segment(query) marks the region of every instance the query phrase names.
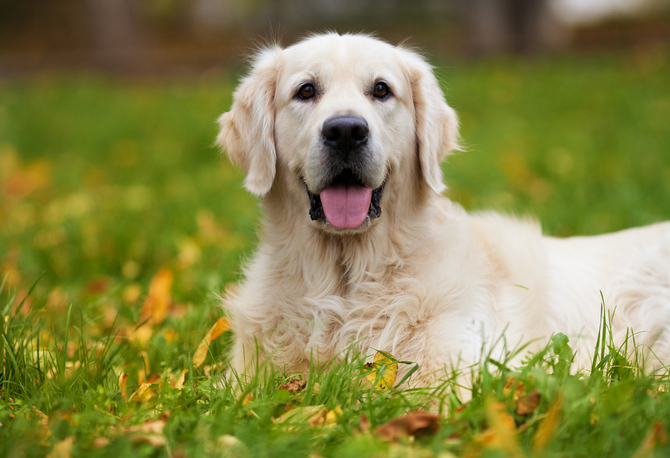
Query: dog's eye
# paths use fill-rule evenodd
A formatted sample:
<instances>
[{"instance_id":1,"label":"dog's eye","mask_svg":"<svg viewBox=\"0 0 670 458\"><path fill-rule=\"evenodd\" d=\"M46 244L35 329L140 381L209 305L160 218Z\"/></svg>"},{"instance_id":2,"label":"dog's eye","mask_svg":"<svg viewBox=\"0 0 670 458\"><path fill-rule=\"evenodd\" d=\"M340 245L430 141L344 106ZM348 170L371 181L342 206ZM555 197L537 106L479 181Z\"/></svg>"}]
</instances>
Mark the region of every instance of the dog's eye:
<instances>
[{"instance_id":1,"label":"dog's eye","mask_svg":"<svg viewBox=\"0 0 670 458\"><path fill-rule=\"evenodd\" d=\"M299 89L297 94L299 98L304 99L309 99L315 96L315 89L313 85L311 84L303 84Z\"/></svg>"},{"instance_id":2,"label":"dog's eye","mask_svg":"<svg viewBox=\"0 0 670 458\"><path fill-rule=\"evenodd\" d=\"M381 99L387 96L390 92L390 90L387 84L383 82L378 82L375 86L373 92L374 97Z\"/></svg>"}]
</instances>

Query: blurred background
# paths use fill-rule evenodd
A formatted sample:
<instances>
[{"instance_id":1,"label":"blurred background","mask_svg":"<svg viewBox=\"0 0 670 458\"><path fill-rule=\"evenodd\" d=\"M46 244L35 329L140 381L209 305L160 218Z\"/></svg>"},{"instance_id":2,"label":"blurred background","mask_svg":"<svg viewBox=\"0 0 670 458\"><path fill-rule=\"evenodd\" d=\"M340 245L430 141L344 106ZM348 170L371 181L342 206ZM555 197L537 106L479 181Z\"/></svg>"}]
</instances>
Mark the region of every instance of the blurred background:
<instances>
[{"instance_id":1,"label":"blurred background","mask_svg":"<svg viewBox=\"0 0 670 458\"><path fill-rule=\"evenodd\" d=\"M478 56L497 53L531 53L567 50L588 50L657 44L670 41L669 0L345 0L339 1L309 0L6 0L0 3L0 71L6 76L50 69L71 69L94 68L117 73L196 74L205 70L238 63L242 54L259 42L276 39L290 43L307 31L326 30L373 32L392 42L408 39L437 56Z\"/></svg>"},{"instance_id":2,"label":"blurred background","mask_svg":"<svg viewBox=\"0 0 670 458\"><path fill-rule=\"evenodd\" d=\"M665 0L274 0L1 0L0 5L0 276L15 308L38 278L33 300L57 314L73 303L109 328L118 310L128 323L137 323L153 277L169 278L167 293L172 317L182 317L190 310L216 310L216 294L240 277L242 260L252 252L260 213L256 201L241 188L243 176L212 145L216 132L215 119L230 107L232 91L245 70L244 58L258 45L274 39L289 45L308 32L325 30L373 32L394 44L404 40L426 52L442 83L448 101L459 113L466 151L453 156L444 164L449 196L470 210L490 209L537 217L548 234L559 236L600 233L670 219L670 3Z\"/></svg>"}]
</instances>

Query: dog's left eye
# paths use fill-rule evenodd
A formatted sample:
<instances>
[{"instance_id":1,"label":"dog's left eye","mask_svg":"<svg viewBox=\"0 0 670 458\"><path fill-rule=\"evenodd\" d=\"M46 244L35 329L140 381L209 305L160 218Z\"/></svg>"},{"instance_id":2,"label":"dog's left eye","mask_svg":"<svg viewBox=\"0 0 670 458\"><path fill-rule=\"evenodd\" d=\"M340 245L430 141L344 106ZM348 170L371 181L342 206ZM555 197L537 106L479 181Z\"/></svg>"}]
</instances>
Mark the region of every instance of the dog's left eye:
<instances>
[{"instance_id":1,"label":"dog's left eye","mask_svg":"<svg viewBox=\"0 0 670 458\"><path fill-rule=\"evenodd\" d=\"M308 83L309 84L305 84L300 87L297 94L300 99L308 99L312 98L315 94L315 89L313 85Z\"/></svg>"},{"instance_id":2,"label":"dog's left eye","mask_svg":"<svg viewBox=\"0 0 670 458\"><path fill-rule=\"evenodd\" d=\"M373 90L373 94L375 98L382 99L386 97L390 92L390 90L387 84L383 82L378 82L375 86Z\"/></svg>"}]
</instances>

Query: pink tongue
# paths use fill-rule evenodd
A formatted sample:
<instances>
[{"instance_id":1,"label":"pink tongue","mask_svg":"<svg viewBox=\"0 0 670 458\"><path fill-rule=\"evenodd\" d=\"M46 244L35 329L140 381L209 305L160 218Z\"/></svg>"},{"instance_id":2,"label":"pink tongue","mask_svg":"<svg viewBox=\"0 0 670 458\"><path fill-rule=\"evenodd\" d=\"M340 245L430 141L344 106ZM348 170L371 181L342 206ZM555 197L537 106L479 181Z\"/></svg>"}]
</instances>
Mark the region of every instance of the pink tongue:
<instances>
[{"instance_id":1,"label":"pink tongue","mask_svg":"<svg viewBox=\"0 0 670 458\"><path fill-rule=\"evenodd\" d=\"M320 193L321 200L325 215L329 223L337 229L353 229L359 227L366 219L369 209L371 201L372 189L364 186L354 185L339 184L325 189Z\"/></svg>"}]
</instances>

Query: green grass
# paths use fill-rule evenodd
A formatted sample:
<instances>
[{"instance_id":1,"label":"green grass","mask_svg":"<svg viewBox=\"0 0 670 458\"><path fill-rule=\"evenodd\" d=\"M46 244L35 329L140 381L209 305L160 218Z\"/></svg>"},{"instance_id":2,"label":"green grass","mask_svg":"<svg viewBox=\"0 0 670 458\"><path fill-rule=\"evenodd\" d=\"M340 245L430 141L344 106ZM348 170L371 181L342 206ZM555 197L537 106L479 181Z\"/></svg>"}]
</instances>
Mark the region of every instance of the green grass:
<instances>
[{"instance_id":1,"label":"green grass","mask_svg":"<svg viewBox=\"0 0 670 458\"><path fill-rule=\"evenodd\" d=\"M241 189L242 175L212 148L216 116L229 107L235 76L193 81L114 81L92 76L56 77L0 83L0 280L0 308L6 324L0 327L0 456L41 456L72 443L71 456L206 456L295 457L439 456L667 456L670 419L670 403L666 394L667 374L644 375L631 338L626 349L609 342L606 328L592 369L576 375L565 370L572 352L560 336L517 369L505 361L491 361L474 375L473 399L465 404L453 391L455 381L449 377L432 389L397 389L374 393L358 382L365 376L359 354L306 375L307 388L296 396L277 389L288 377L271 367L241 387L250 398L227 386L217 390L203 369L192 366L192 355L207 331L221 314L215 295L240 277L240 260L252 251L259 212L256 201ZM454 156L444 165L450 196L470 209L494 209L538 216L548 234L566 235L598 233L670 219L670 52L655 50L615 56L568 57L522 61L506 60L451 64L439 71L448 99L460 114L466 152ZM371 434L357 431L363 413L374 427L421 407L442 413L438 433L392 445ZM150 282L162 267L174 274L167 319L140 327ZM277 423L287 404L343 410L332 427L310 427L307 422ZM126 400L151 373L161 377L146 403ZM222 361L231 337L227 333L212 343L206 365ZM153 419L165 429L144 440L129 428ZM536 391L540 403L532 413L518 414L519 398ZM189 368L183 390L170 388L169 380ZM121 373L128 374L126 393L118 386Z\"/></svg>"}]
</instances>

